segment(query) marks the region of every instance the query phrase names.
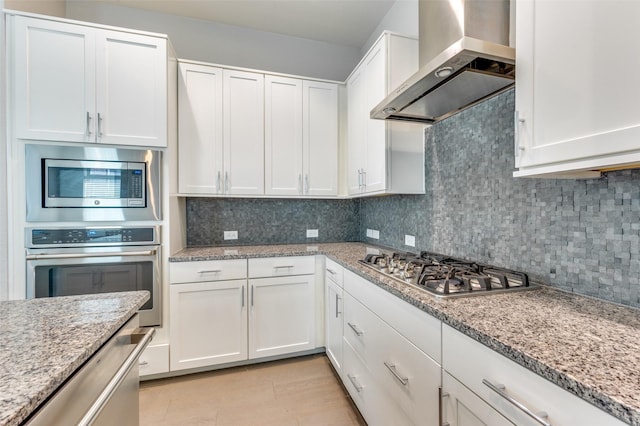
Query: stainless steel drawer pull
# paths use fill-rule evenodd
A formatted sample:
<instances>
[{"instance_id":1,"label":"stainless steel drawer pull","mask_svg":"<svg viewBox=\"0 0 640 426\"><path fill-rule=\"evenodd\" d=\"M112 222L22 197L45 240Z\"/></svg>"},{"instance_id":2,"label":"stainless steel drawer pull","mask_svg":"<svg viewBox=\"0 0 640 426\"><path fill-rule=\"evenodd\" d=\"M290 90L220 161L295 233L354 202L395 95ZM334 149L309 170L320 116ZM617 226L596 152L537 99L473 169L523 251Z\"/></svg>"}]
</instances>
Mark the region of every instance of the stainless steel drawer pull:
<instances>
[{"instance_id":1,"label":"stainless steel drawer pull","mask_svg":"<svg viewBox=\"0 0 640 426\"><path fill-rule=\"evenodd\" d=\"M294 265L283 265L279 266L274 266L274 269L287 269L294 268Z\"/></svg>"},{"instance_id":2,"label":"stainless steel drawer pull","mask_svg":"<svg viewBox=\"0 0 640 426\"><path fill-rule=\"evenodd\" d=\"M142 360L139 361L139 365L141 366L145 366L149 364L148 361L140 359Z\"/></svg>"},{"instance_id":3,"label":"stainless steel drawer pull","mask_svg":"<svg viewBox=\"0 0 640 426\"><path fill-rule=\"evenodd\" d=\"M358 393L359 393L363 390L363 386L358 383L356 377L352 375L348 374L347 376Z\"/></svg>"},{"instance_id":4,"label":"stainless steel drawer pull","mask_svg":"<svg viewBox=\"0 0 640 426\"><path fill-rule=\"evenodd\" d=\"M505 392L505 386L501 384L495 385L487 380L488 379L483 379L482 382L484 384L503 398L510 403L519 409L534 420L541 425L546 426L551 426L551 424L545 420L549 415L545 412L541 412L535 413L532 411L522 403L516 400L510 396Z\"/></svg>"},{"instance_id":5,"label":"stainless steel drawer pull","mask_svg":"<svg viewBox=\"0 0 640 426\"><path fill-rule=\"evenodd\" d=\"M329 268L326 268L326 271L333 275L336 275L337 273L337 272Z\"/></svg>"},{"instance_id":6,"label":"stainless steel drawer pull","mask_svg":"<svg viewBox=\"0 0 640 426\"><path fill-rule=\"evenodd\" d=\"M348 326L352 329L355 334L360 337L361 336L365 333L364 332L360 330L357 326L349 322L348 321Z\"/></svg>"},{"instance_id":7,"label":"stainless steel drawer pull","mask_svg":"<svg viewBox=\"0 0 640 426\"><path fill-rule=\"evenodd\" d=\"M407 386L409 379L400 375L396 368L396 365L391 363L387 361L384 361L384 365L403 386Z\"/></svg>"},{"instance_id":8,"label":"stainless steel drawer pull","mask_svg":"<svg viewBox=\"0 0 640 426\"><path fill-rule=\"evenodd\" d=\"M223 271L221 269L217 269L215 270L200 270L196 272L199 274L208 274L219 273Z\"/></svg>"}]
</instances>

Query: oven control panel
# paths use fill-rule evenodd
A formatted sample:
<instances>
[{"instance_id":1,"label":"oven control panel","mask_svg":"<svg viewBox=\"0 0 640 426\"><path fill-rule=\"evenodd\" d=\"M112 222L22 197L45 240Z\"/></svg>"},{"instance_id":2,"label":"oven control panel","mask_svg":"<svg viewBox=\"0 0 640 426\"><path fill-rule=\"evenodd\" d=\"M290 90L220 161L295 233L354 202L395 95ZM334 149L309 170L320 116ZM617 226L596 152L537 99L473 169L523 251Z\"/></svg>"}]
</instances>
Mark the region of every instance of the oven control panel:
<instances>
[{"instance_id":1,"label":"oven control panel","mask_svg":"<svg viewBox=\"0 0 640 426\"><path fill-rule=\"evenodd\" d=\"M157 227L118 227L116 228L32 228L27 230L27 246L32 248L45 246L49 247L90 246L142 244L158 244Z\"/></svg>"}]
</instances>

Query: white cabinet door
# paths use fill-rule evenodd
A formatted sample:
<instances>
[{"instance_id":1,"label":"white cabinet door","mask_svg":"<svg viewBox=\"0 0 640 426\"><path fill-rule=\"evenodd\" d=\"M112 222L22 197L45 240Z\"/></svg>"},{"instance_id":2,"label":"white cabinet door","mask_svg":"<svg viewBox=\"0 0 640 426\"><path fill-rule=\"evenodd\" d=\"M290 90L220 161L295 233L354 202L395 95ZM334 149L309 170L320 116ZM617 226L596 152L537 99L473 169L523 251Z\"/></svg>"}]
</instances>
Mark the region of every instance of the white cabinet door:
<instances>
[{"instance_id":1,"label":"white cabinet door","mask_svg":"<svg viewBox=\"0 0 640 426\"><path fill-rule=\"evenodd\" d=\"M303 191L305 195L318 196L336 196L338 192L338 85L331 83L308 81L304 80L303 85L303 143L302 148L304 177L303 178Z\"/></svg>"},{"instance_id":2,"label":"white cabinet door","mask_svg":"<svg viewBox=\"0 0 640 426\"><path fill-rule=\"evenodd\" d=\"M22 139L51 140L77 142L95 142L95 53L94 30L88 27L17 16L13 19L14 29L14 45L13 49L14 65L12 72L14 92L15 135Z\"/></svg>"},{"instance_id":3,"label":"white cabinet door","mask_svg":"<svg viewBox=\"0 0 640 426\"><path fill-rule=\"evenodd\" d=\"M569 173L618 167L640 162L640 149L638 143L640 136L640 84L636 72L640 65L640 55L628 53L638 51L640 36L640 2L630 1L611 2L603 1L574 2L519 0L516 11L517 29L516 108L517 112L516 145L516 176Z\"/></svg>"},{"instance_id":4,"label":"white cabinet door","mask_svg":"<svg viewBox=\"0 0 640 426\"><path fill-rule=\"evenodd\" d=\"M442 414L444 422L452 426L511 426L514 425L452 376L443 370L443 378Z\"/></svg>"},{"instance_id":5,"label":"white cabinet door","mask_svg":"<svg viewBox=\"0 0 640 426\"><path fill-rule=\"evenodd\" d=\"M250 292L249 329L249 359L253 359L276 355L312 349L315 345L315 280L313 275L303 275L299 276L286 276L274 278L249 279Z\"/></svg>"},{"instance_id":6,"label":"white cabinet door","mask_svg":"<svg viewBox=\"0 0 640 426\"><path fill-rule=\"evenodd\" d=\"M170 351L170 367L172 371L214 365L247 359L247 309L246 280L228 280L230 281L202 282L170 285L170 336L171 340Z\"/></svg>"},{"instance_id":7,"label":"white cabinet door","mask_svg":"<svg viewBox=\"0 0 640 426\"><path fill-rule=\"evenodd\" d=\"M343 347L342 349L343 335L343 289L337 284L327 277L325 281L325 330L326 338L325 340L327 356L337 372L341 374Z\"/></svg>"},{"instance_id":8,"label":"white cabinet door","mask_svg":"<svg viewBox=\"0 0 640 426\"><path fill-rule=\"evenodd\" d=\"M163 147L167 146L167 48L165 39L115 31L96 30L96 75L98 142L113 144Z\"/></svg>"},{"instance_id":9,"label":"white cabinet door","mask_svg":"<svg viewBox=\"0 0 640 426\"><path fill-rule=\"evenodd\" d=\"M271 195L303 195L302 146L302 125L303 121L302 112L302 105L303 89L302 80L290 78L265 75L265 193Z\"/></svg>"},{"instance_id":10,"label":"white cabinet door","mask_svg":"<svg viewBox=\"0 0 640 426\"><path fill-rule=\"evenodd\" d=\"M365 105L366 98L365 75L364 67L362 66L355 70L347 82L348 112L348 127L347 131L348 151L347 182L349 195L357 195L362 192L363 184L363 171L365 167L367 155L366 132L366 125L365 120L361 118L366 114Z\"/></svg>"},{"instance_id":11,"label":"white cabinet door","mask_svg":"<svg viewBox=\"0 0 640 426\"><path fill-rule=\"evenodd\" d=\"M365 193L384 191L386 187L386 175L387 171L386 158L387 134L385 121L368 118L370 112L387 94L387 45L384 41L377 44L367 57L364 64L366 69L365 78L365 98L364 113L366 129L365 133L367 147L366 152L366 166L364 170L363 183Z\"/></svg>"},{"instance_id":12,"label":"white cabinet door","mask_svg":"<svg viewBox=\"0 0 640 426\"><path fill-rule=\"evenodd\" d=\"M222 69L214 67L185 63L180 63L179 67L180 71L178 94L179 107L178 112L179 122L178 177L179 193L184 194L222 194L223 174L223 88Z\"/></svg>"},{"instance_id":13,"label":"white cabinet door","mask_svg":"<svg viewBox=\"0 0 640 426\"><path fill-rule=\"evenodd\" d=\"M233 195L257 195L264 194L264 75L256 73L223 69L224 87L223 91L224 115L223 119L224 163L225 174L224 179L225 193Z\"/></svg>"}]
</instances>

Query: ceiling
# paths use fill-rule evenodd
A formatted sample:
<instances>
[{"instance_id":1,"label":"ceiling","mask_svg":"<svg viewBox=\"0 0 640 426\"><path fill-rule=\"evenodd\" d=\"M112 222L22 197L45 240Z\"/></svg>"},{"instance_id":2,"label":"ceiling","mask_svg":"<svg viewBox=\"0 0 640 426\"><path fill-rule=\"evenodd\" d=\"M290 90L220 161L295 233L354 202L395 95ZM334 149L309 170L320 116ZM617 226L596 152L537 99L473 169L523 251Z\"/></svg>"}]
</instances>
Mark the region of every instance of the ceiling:
<instances>
[{"instance_id":1,"label":"ceiling","mask_svg":"<svg viewBox=\"0 0 640 426\"><path fill-rule=\"evenodd\" d=\"M91 0L97 3L105 3L187 17L287 35L342 45L361 48L396 0Z\"/></svg>"}]
</instances>

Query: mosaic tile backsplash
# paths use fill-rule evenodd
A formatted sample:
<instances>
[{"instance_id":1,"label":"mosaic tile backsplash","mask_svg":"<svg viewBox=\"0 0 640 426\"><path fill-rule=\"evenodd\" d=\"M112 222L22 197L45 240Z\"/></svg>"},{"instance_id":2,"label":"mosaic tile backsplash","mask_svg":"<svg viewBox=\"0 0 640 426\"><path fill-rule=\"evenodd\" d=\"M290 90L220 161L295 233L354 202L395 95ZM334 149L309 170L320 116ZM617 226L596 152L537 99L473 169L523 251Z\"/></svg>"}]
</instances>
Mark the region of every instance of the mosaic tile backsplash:
<instances>
[{"instance_id":1,"label":"mosaic tile backsplash","mask_svg":"<svg viewBox=\"0 0 640 426\"><path fill-rule=\"evenodd\" d=\"M511 90L428 128L426 132L426 194L367 198L355 200L187 199L187 242L189 246L366 241L409 251L428 250L527 272L534 279L566 290L640 308L640 169L611 172L606 176L592 180L566 180L514 178L513 126L514 94ZM223 241L223 230L239 230L239 240ZM404 234L416 236L416 248L404 246ZM380 240L373 240L366 237L367 228L380 230ZM305 231L310 228L319 230L319 238L307 239Z\"/></svg>"},{"instance_id":2,"label":"mosaic tile backsplash","mask_svg":"<svg viewBox=\"0 0 640 426\"><path fill-rule=\"evenodd\" d=\"M565 180L513 178L514 162L513 126L514 94L512 90L430 127L426 132L426 194L418 196L395 196L360 200L360 240L374 242L366 236L366 228L380 230L380 243L404 250L416 250L404 245L404 234L416 236L416 248L480 261L527 272L534 279L568 290L640 308L640 169L610 172L607 176L592 180Z\"/></svg>"},{"instance_id":3,"label":"mosaic tile backsplash","mask_svg":"<svg viewBox=\"0 0 640 426\"><path fill-rule=\"evenodd\" d=\"M359 203L355 200L307 200L285 199L228 199L206 198L187 198L187 243L188 247L219 245L240 245L294 243L308 243L358 241L358 211ZM224 230L238 231L238 240L223 240ZM318 229L318 238L306 238L306 229Z\"/></svg>"}]
</instances>

